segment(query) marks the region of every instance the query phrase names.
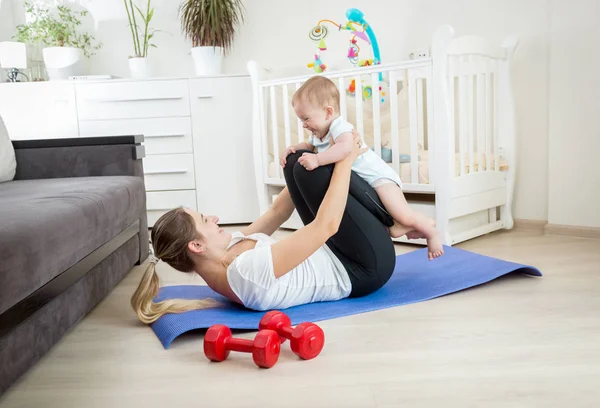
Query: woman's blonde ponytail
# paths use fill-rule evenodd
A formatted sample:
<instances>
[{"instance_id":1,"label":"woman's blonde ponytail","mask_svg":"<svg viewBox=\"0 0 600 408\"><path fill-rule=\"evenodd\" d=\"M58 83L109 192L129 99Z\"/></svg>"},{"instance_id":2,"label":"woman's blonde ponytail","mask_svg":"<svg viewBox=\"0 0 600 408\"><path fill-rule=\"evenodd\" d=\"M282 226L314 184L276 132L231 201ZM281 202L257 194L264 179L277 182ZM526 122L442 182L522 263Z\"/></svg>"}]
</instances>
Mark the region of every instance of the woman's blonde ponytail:
<instances>
[{"instance_id":1,"label":"woman's blonde ponytail","mask_svg":"<svg viewBox=\"0 0 600 408\"><path fill-rule=\"evenodd\" d=\"M152 323L157 320L163 315L169 313L180 313L188 311L208 308L217 306L218 302L211 298L195 300L177 299L169 299L158 302L152 301L158 293L159 287L159 278L156 271L154 262L149 264L143 276L137 289L131 299L131 304L134 310L142 322L148 324Z\"/></svg>"},{"instance_id":2,"label":"woman's blonde ponytail","mask_svg":"<svg viewBox=\"0 0 600 408\"><path fill-rule=\"evenodd\" d=\"M187 251L187 244L198 236L193 218L182 208L177 208L166 213L157 220L152 230L152 241L157 257L181 272L191 272L195 266ZM203 309L218 306L218 302L211 298L194 300L178 299L169 299L158 302L153 302L159 291L159 278L156 272L156 260L153 260L146 269L138 286L131 299L131 305L141 321L147 324L153 323L163 315L169 313L180 313L191 310Z\"/></svg>"}]
</instances>

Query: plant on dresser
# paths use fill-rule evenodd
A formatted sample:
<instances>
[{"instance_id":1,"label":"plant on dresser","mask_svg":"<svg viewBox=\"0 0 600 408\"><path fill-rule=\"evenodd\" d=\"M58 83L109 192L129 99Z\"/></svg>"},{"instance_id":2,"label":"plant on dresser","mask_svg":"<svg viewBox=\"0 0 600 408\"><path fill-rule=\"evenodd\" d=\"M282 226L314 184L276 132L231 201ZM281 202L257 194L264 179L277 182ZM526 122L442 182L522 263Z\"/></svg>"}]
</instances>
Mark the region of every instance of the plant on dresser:
<instances>
[{"instance_id":1,"label":"plant on dresser","mask_svg":"<svg viewBox=\"0 0 600 408\"><path fill-rule=\"evenodd\" d=\"M74 12L68 5L58 5L53 10L44 6L25 2L24 6L29 21L16 27L15 39L26 44L36 44L40 43L44 45L43 56L47 72L50 79L66 79L70 76L83 74L82 60L91 56L102 47L102 43L96 42L94 36L78 30L81 23L80 17L84 17L88 15L87 11Z\"/></svg>"},{"instance_id":2,"label":"plant on dresser","mask_svg":"<svg viewBox=\"0 0 600 408\"><path fill-rule=\"evenodd\" d=\"M223 58L231 48L236 32L237 26L244 21L244 7L241 0L183 0L180 9L181 22L183 31L191 41L193 47L191 51L197 76L216 75L221 73Z\"/></svg>"},{"instance_id":3,"label":"plant on dresser","mask_svg":"<svg viewBox=\"0 0 600 408\"><path fill-rule=\"evenodd\" d=\"M158 47L150 41L158 30L148 28L156 10L151 6L151 1L147 0L144 12L139 6L134 4L133 0L123 0L127 14L129 26L132 36L134 51L133 55L129 55L129 66L132 77L138 79L147 78L151 76L151 69L147 58L150 47ZM139 25L136 13L140 20Z\"/></svg>"}]
</instances>

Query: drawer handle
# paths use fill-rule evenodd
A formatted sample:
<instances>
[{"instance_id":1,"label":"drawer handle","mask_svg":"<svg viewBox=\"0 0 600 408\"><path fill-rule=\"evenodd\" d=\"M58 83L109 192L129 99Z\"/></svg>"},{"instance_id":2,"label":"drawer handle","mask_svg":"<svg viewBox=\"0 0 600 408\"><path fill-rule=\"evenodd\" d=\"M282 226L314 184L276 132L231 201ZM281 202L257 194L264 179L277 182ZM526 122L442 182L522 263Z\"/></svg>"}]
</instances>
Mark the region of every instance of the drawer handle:
<instances>
[{"instance_id":1,"label":"drawer handle","mask_svg":"<svg viewBox=\"0 0 600 408\"><path fill-rule=\"evenodd\" d=\"M183 137L186 135L184 134L169 134L161 135L157 134L155 135L145 135L146 138L168 138Z\"/></svg>"},{"instance_id":2,"label":"drawer handle","mask_svg":"<svg viewBox=\"0 0 600 408\"><path fill-rule=\"evenodd\" d=\"M103 98L89 99L93 102L100 102L104 103L117 102L134 102L153 101L176 100L180 100L184 98L177 96L165 96L163 97L156 97L134 98L109 98L105 99Z\"/></svg>"},{"instance_id":3,"label":"drawer handle","mask_svg":"<svg viewBox=\"0 0 600 408\"><path fill-rule=\"evenodd\" d=\"M196 97L199 99L211 99L214 97L211 95L200 95Z\"/></svg>"},{"instance_id":4,"label":"drawer handle","mask_svg":"<svg viewBox=\"0 0 600 408\"><path fill-rule=\"evenodd\" d=\"M149 171L145 171L145 174L148 175L167 174L184 174L188 172L187 170L183 169L173 169L171 170L161 170Z\"/></svg>"}]
</instances>

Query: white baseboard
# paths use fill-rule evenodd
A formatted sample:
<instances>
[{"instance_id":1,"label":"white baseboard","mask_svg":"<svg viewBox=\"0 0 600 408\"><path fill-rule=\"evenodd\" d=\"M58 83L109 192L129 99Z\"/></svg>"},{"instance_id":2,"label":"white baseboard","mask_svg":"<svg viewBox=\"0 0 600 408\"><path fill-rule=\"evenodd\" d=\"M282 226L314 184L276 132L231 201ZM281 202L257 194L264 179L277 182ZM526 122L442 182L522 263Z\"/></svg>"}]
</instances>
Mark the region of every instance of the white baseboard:
<instances>
[{"instance_id":1,"label":"white baseboard","mask_svg":"<svg viewBox=\"0 0 600 408\"><path fill-rule=\"evenodd\" d=\"M543 220L538 220L518 219L514 219L514 229L526 231L535 232L542 234L544 234L546 225L547 225L547 221Z\"/></svg>"},{"instance_id":2,"label":"white baseboard","mask_svg":"<svg viewBox=\"0 0 600 408\"><path fill-rule=\"evenodd\" d=\"M596 227L590 227L576 226L553 224L546 224L544 230L545 234L550 235L558 235L574 237L587 238L600 239L600 228Z\"/></svg>"},{"instance_id":3,"label":"white baseboard","mask_svg":"<svg viewBox=\"0 0 600 408\"><path fill-rule=\"evenodd\" d=\"M565 225L554 224L550 224L546 221L540 220L514 219L514 229L548 235L557 235L575 237L600 239L600 228L596 227L589 227Z\"/></svg>"}]
</instances>

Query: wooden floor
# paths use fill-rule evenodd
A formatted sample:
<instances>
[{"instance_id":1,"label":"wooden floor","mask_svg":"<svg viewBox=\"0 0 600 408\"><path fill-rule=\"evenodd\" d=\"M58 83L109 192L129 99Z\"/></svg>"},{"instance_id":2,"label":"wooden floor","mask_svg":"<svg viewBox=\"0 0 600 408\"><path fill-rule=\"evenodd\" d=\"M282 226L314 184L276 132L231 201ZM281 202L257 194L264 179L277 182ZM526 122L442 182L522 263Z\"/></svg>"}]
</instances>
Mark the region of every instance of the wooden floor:
<instances>
[{"instance_id":1,"label":"wooden floor","mask_svg":"<svg viewBox=\"0 0 600 408\"><path fill-rule=\"evenodd\" d=\"M164 350L151 329L137 321L129 305L129 298L142 272L138 267L38 364L0 399L0 407L161 407L165 408L200 407L416 407L600 407L600 241L540 235L521 231L493 233L457 246L474 252L537 266L544 274L544 278L506 277L479 287L426 302L320 322L328 338L322 355L311 361L301 361L285 346L277 366L268 370L256 368L249 355L235 353L224 363L209 363L202 353L202 331L177 338L169 350ZM159 269L165 284L202 284L198 278L171 271L161 263ZM409 252L419 247L405 245L396 247L398 253ZM241 337L251 338L255 333L240 333Z\"/></svg>"}]
</instances>

